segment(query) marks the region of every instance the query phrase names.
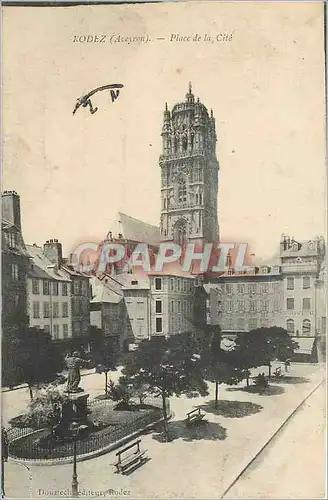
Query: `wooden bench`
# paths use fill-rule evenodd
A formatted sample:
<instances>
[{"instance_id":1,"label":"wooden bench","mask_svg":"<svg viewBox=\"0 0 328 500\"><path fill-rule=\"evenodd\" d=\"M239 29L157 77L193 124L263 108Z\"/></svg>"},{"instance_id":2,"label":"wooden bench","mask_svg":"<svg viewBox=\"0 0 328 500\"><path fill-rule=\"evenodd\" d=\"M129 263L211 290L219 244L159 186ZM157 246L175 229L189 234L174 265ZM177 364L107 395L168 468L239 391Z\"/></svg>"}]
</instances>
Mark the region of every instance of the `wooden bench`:
<instances>
[{"instance_id":1,"label":"wooden bench","mask_svg":"<svg viewBox=\"0 0 328 500\"><path fill-rule=\"evenodd\" d=\"M120 450L115 454L118 458L117 462L114 464L117 469L117 472L122 473L126 473L130 469L132 469L137 463L141 463L143 457L147 450L141 450L140 447L141 440L140 439Z\"/></svg>"},{"instance_id":2,"label":"wooden bench","mask_svg":"<svg viewBox=\"0 0 328 500\"><path fill-rule=\"evenodd\" d=\"M203 421L203 419L205 416L205 414L201 412L200 408L196 408L186 413L187 417L185 421L187 426L196 425Z\"/></svg>"}]
</instances>

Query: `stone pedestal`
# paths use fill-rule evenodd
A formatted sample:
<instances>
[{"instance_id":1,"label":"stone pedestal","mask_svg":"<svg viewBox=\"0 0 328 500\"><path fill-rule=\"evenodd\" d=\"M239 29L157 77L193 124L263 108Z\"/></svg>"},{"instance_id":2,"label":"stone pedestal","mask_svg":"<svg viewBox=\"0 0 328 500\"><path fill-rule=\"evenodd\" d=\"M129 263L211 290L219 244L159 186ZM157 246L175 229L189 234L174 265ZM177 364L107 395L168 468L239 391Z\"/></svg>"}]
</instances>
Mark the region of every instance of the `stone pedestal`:
<instances>
[{"instance_id":1,"label":"stone pedestal","mask_svg":"<svg viewBox=\"0 0 328 500\"><path fill-rule=\"evenodd\" d=\"M75 421L78 423L83 424L86 422L88 413L87 408L87 401L90 394L83 392L79 392L75 393L67 393L68 398L68 402L63 405L62 412L62 421L69 425L71 422Z\"/></svg>"}]
</instances>

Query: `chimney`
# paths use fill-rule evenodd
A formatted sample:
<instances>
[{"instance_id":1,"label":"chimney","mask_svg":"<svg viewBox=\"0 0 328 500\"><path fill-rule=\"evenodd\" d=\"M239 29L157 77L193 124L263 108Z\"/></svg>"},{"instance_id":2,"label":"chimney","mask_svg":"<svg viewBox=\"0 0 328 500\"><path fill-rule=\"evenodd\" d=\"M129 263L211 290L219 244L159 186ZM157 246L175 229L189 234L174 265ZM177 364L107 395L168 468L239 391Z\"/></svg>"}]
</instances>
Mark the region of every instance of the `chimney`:
<instances>
[{"instance_id":1,"label":"chimney","mask_svg":"<svg viewBox=\"0 0 328 500\"><path fill-rule=\"evenodd\" d=\"M21 231L21 219L20 202L20 198L16 191L4 191L2 195L2 217L6 220L10 222L14 225Z\"/></svg>"},{"instance_id":2,"label":"chimney","mask_svg":"<svg viewBox=\"0 0 328 500\"><path fill-rule=\"evenodd\" d=\"M46 242L43 247L43 252L46 257L54 264L56 264L59 268L63 261L62 254L62 244L56 239L51 239L47 241Z\"/></svg>"}]
</instances>

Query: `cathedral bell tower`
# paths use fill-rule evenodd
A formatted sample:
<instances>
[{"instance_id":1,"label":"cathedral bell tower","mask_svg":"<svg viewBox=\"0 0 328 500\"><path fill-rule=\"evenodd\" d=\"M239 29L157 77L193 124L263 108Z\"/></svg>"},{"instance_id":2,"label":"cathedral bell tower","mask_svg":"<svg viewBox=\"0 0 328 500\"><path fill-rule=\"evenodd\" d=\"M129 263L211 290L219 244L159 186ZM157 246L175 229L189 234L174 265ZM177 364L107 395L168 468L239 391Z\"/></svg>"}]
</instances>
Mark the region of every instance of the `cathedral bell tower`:
<instances>
[{"instance_id":1,"label":"cathedral bell tower","mask_svg":"<svg viewBox=\"0 0 328 500\"><path fill-rule=\"evenodd\" d=\"M166 103L162 132L163 151L159 161L161 172L161 241L173 241L178 244L183 244L187 242L198 242L202 243L219 241L217 206L219 165L216 156L216 141L215 120L213 116L213 111L209 114L205 106L197 98L196 102L192 91L191 83L185 101L177 104L169 111Z\"/></svg>"}]
</instances>

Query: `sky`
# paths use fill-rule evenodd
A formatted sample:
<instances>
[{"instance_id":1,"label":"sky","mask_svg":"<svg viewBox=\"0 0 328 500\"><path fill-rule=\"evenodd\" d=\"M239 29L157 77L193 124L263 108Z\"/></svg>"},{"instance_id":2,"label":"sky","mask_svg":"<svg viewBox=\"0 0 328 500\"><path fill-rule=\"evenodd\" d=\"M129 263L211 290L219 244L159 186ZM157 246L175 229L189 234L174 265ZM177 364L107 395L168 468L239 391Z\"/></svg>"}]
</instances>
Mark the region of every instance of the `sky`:
<instances>
[{"instance_id":1,"label":"sky","mask_svg":"<svg viewBox=\"0 0 328 500\"><path fill-rule=\"evenodd\" d=\"M20 194L24 240L29 244L42 244L51 237L62 241L66 256L81 242L99 242L115 224L116 214L120 211L155 225L160 223L160 171L158 158L161 153L161 131L165 101L170 107L184 99L191 80L195 96L214 112L218 137L217 154L220 165L219 182L219 224L222 241L248 242L257 257L268 258L276 252L282 232L286 232L300 241L325 232L325 178L323 8L321 3L260 2L256 3L193 2L185 3L64 7L4 7L3 24L3 189L14 189ZM93 114L82 107L73 115L76 99L94 88L111 83L120 83L124 85L117 100L112 103L108 92L97 93L92 102L99 110ZM146 43L110 42L112 35L124 37L144 36L150 40ZM74 37L106 35L105 42L88 43L74 42ZM233 34L229 42L216 42L216 36L221 33ZM201 41L176 41L183 36L193 37L197 34Z\"/></svg>"}]
</instances>

